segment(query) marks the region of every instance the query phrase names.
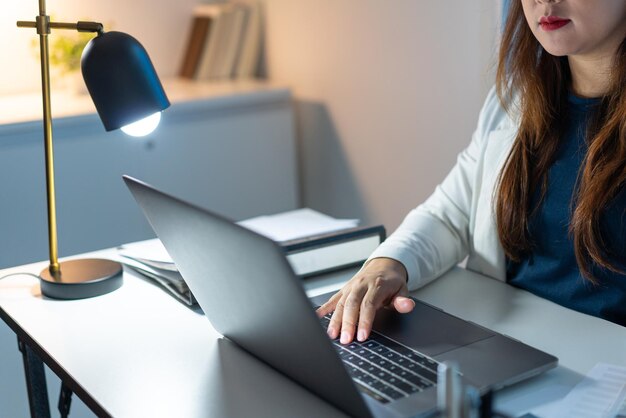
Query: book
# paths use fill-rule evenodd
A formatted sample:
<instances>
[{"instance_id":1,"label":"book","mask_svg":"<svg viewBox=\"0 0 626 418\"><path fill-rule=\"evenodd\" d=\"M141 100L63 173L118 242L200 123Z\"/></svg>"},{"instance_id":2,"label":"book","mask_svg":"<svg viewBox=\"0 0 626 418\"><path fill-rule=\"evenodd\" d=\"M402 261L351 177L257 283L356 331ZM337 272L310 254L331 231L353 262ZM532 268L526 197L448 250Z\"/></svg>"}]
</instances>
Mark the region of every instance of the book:
<instances>
[{"instance_id":1,"label":"book","mask_svg":"<svg viewBox=\"0 0 626 418\"><path fill-rule=\"evenodd\" d=\"M360 227L288 241L279 242L285 252L289 263L297 276L304 278L346 268L357 266L363 263L386 238L386 231L382 225L368 227Z\"/></svg>"},{"instance_id":2,"label":"book","mask_svg":"<svg viewBox=\"0 0 626 418\"><path fill-rule=\"evenodd\" d=\"M207 37L212 21L210 18L203 16L196 16L193 20L186 49L181 67L179 73L180 77L193 79L200 60L201 54L204 48Z\"/></svg>"},{"instance_id":3,"label":"book","mask_svg":"<svg viewBox=\"0 0 626 418\"><path fill-rule=\"evenodd\" d=\"M234 72L234 78L245 79L254 78L258 73L262 39L262 10L260 2L256 1L250 4L249 8L247 23L243 37L241 47Z\"/></svg>"},{"instance_id":4,"label":"book","mask_svg":"<svg viewBox=\"0 0 626 418\"><path fill-rule=\"evenodd\" d=\"M190 33L188 38L187 45L179 73L180 76L186 78L196 78L201 63L209 44L209 40L214 37L216 23L223 9L222 5L199 5L194 8Z\"/></svg>"},{"instance_id":5,"label":"book","mask_svg":"<svg viewBox=\"0 0 626 418\"><path fill-rule=\"evenodd\" d=\"M216 18L201 58L195 78L202 80L210 80L218 78L220 68L223 64L224 56L226 52L225 48L233 22L234 8L232 4L212 5L220 10Z\"/></svg>"},{"instance_id":6,"label":"book","mask_svg":"<svg viewBox=\"0 0 626 418\"><path fill-rule=\"evenodd\" d=\"M223 52L216 64L216 71L211 77L215 79L230 79L234 74L238 57L241 49L241 45L248 17L248 5L236 3L232 7L232 13L230 17L229 25L224 36L223 47Z\"/></svg>"},{"instance_id":7,"label":"book","mask_svg":"<svg viewBox=\"0 0 626 418\"><path fill-rule=\"evenodd\" d=\"M336 219L311 209L305 208L273 215L254 218L237 223L275 240L285 252L286 257L297 277L304 278L358 265L364 262L369 256L387 237L383 225L364 227L355 226L358 221L354 220ZM152 279L181 301L189 305L196 304L195 299L189 290L167 251L158 239L122 245L118 250L124 264Z\"/></svg>"}]
</instances>

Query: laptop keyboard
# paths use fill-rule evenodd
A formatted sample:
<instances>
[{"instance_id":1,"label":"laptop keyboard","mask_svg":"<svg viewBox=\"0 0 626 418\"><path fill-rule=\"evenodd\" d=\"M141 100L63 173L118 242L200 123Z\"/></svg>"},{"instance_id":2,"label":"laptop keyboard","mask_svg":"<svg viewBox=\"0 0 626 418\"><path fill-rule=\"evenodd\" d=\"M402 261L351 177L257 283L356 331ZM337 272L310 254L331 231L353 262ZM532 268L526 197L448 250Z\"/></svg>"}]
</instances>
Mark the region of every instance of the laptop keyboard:
<instances>
[{"instance_id":1,"label":"laptop keyboard","mask_svg":"<svg viewBox=\"0 0 626 418\"><path fill-rule=\"evenodd\" d=\"M346 368L359 389L382 403L386 403L397 400L436 385L438 363L430 358L414 350L399 344L392 340L372 330L369 340L362 342L355 341L347 345L341 344L338 339L332 341ZM331 313L321 319L322 327L327 328L330 321Z\"/></svg>"}]
</instances>

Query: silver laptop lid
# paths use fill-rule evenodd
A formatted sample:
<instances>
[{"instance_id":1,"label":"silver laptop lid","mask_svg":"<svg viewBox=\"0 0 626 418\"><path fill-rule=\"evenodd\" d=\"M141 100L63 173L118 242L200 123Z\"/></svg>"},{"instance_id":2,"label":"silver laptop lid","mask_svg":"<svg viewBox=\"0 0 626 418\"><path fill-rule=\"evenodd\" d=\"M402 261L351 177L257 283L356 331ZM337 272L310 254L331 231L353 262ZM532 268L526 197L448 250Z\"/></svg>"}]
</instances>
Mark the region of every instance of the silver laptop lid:
<instances>
[{"instance_id":1,"label":"silver laptop lid","mask_svg":"<svg viewBox=\"0 0 626 418\"><path fill-rule=\"evenodd\" d=\"M301 285L287 261L281 248L271 240L242 227L220 216L162 192L134 178L124 176L124 180L157 235L171 256L198 302L215 329L254 355L352 416L372 416L323 330Z\"/></svg>"}]
</instances>

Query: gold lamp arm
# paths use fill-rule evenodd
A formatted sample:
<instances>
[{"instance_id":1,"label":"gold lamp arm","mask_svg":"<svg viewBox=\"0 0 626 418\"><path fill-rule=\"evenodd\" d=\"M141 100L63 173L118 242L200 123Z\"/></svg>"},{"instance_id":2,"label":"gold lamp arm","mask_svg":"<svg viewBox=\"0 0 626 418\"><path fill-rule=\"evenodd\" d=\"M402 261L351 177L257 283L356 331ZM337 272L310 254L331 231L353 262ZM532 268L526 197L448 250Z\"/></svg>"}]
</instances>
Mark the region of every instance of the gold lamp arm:
<instances>
[{"instance_id":1,"label":"gold lamp arm","mask_svg":"<svg viewBox=\"0 0 626 418\"><path fill-rule=\"evenodd\" d=\"M51 99L50 87L49 58L48 37L52 28L76 30L82 32L103 32L103 24L95 22L82 22L72 23L50 22L50 18L46 13L45 0L39 0L39 14L34 22L26 21L17 21L17 27L36 28L39 36L43 103L43 120L45 155L47 201L48 223L49 258L50 262L48 271L53 278L60 277L60 265L58 261L58 246L56 218L55 187L54 174L54 166L52 134Z\"/></svg>"},{"instance_id":2,"label":"gold lamp arm","mask_svg":"<svg viewBox=\"0 0 626 418\"><path fill-rule=\"evenodd\" d=\"M103 25L98 22L84 21L80 21L75 23L59 22L49 22L49 20L47 24L50 29L61 29L76 30L79 32L92 32L103 33ZM31 28L37 28L37 22L27 21L18 21L17 24L18 27Z\"/></svg>"}]
</instances>

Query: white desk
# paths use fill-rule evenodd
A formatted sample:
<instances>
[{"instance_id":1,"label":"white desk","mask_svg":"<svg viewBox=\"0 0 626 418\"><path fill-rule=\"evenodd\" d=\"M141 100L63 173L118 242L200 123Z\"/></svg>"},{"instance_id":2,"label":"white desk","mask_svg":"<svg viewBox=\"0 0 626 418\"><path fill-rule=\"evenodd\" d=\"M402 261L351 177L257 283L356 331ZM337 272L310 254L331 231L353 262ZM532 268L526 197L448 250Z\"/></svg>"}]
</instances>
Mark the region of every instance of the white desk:
<instances>
[{"instance_id":1,"label":"white desk","mask_svg":"<svg viewBox=\"0 0 626 418\"><path fill-rule=\"evenodd\" d=\"M340 412L244 352L229 341L221 339L204 316L182 305L157 287L127 272L124 286L113 293L92 299L72 301L47 300L41 297L37 280L26 276L16 276L0 281L0 316L66 383L97 414L109 414L116 417L158 416L205 417L343 416ZM516 415L563 397L593 365L600 361L626 365L626 328L569 310L510 286L457 268L414 295L451 313L511 336L559 357L561 365L556 369L498 393L496 406L506 412ZM310 294L335 288L352 273L346 272L304 283ZM39 272L45 262L1 271L0 276L13 272ZM103 256L115 256L114 249L92 254Z\"/></svg>"}]
</instances>

